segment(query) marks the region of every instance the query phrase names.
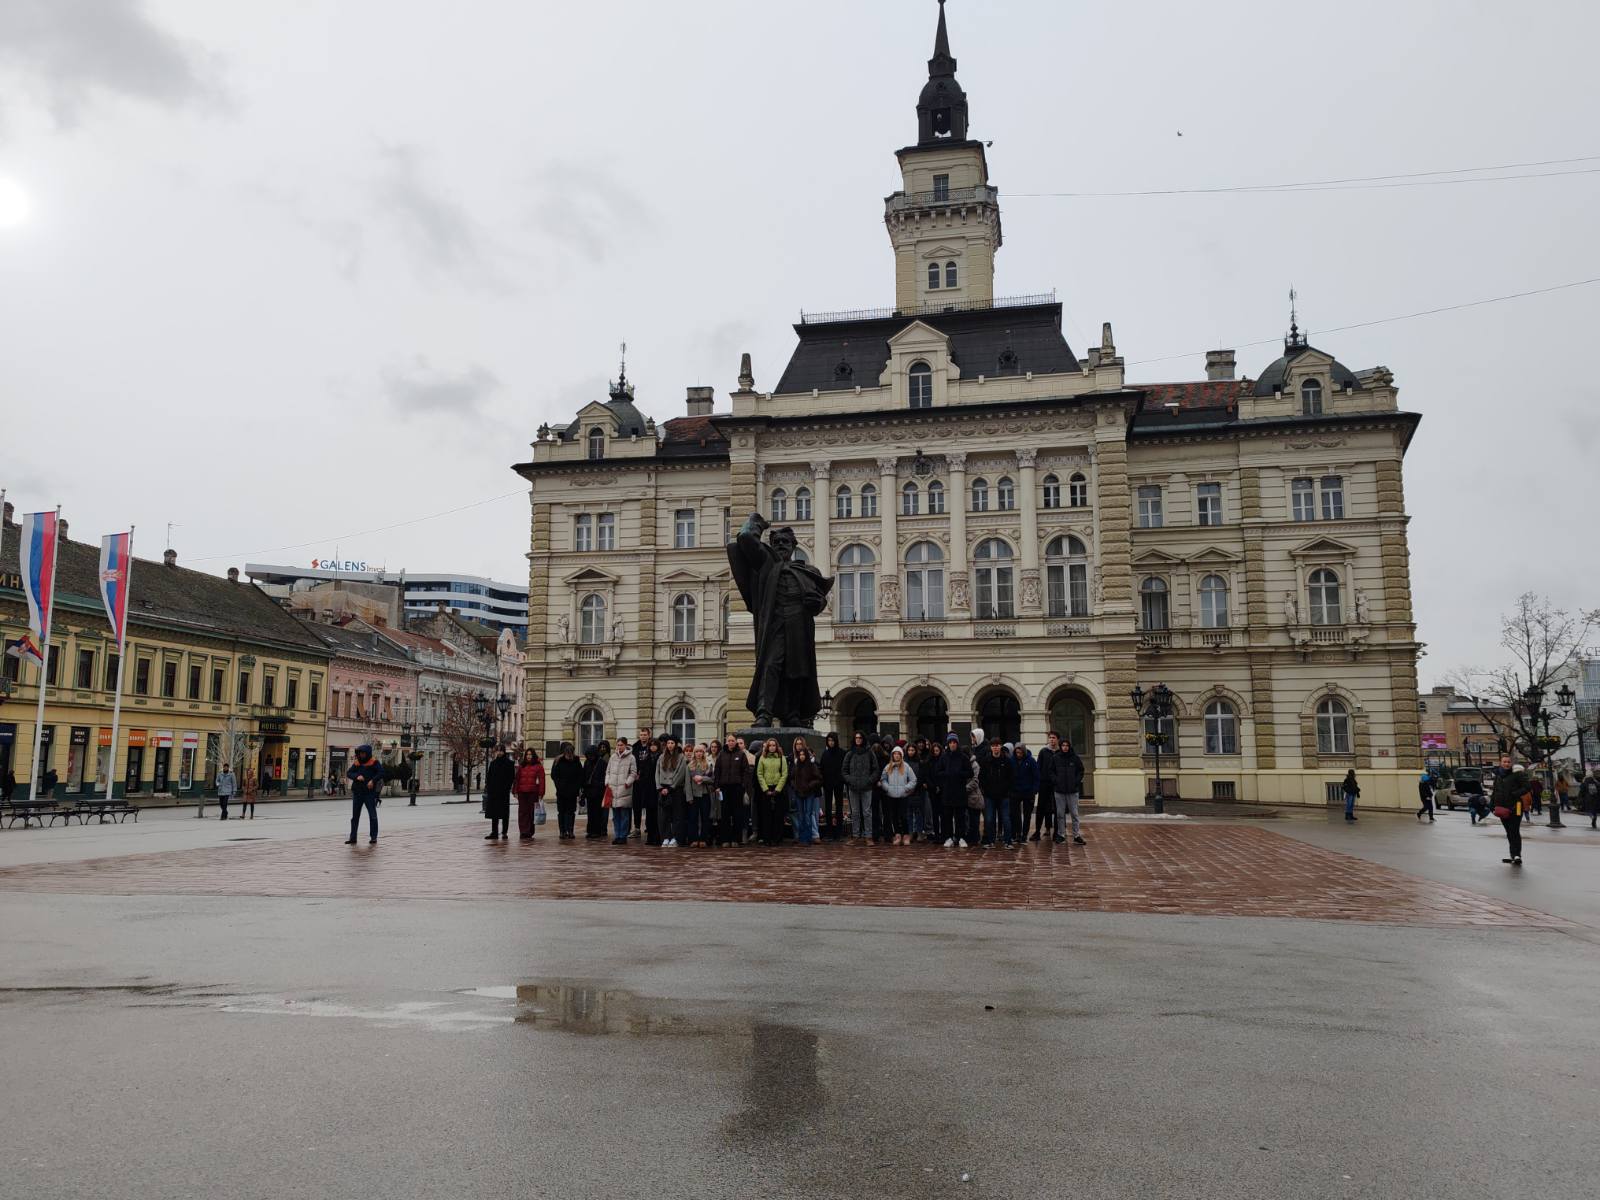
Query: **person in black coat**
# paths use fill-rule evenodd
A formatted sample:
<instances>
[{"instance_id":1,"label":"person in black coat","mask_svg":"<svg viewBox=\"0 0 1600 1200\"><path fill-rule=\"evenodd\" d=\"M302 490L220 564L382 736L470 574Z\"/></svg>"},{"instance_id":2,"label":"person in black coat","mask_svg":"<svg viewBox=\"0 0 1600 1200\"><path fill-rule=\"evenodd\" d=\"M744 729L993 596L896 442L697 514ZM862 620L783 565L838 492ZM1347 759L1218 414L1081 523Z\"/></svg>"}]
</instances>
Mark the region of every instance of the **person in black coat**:
<instances>
[{"instance_id":1,"label":"person in black coat","mask_svg":"<svg viewBox=\"0 0 1600 1200\"><path fill-rule=\"evenodd\" d=\"M584 781L583 790L587 811L586 840L592 840L609 837L607 826L609 811L604 805L605 772L611 749L609 742L602 740L598 745L589 748L584 761Z\"/></svg>"},{"instance_id":2,"label":"person in black coat","mask_svg":"<svg viewBox=\"0 0 1600 1200\"><path fill-rule=\"evenodd\" d=\"M1049 797L1054 810L1054 843L1064 843L1069 816L1074 844L1086 844L1081 835L1079 807L1080 793L1085 772L1081 759L1069 742L1052 732L1049 736L1049 750L1039 757L1040 779L1040 808L1044 807Z\"/></svg>"},{"instance_id":3,"label":"person in black coat","mask_svg":"<svg viewBox=\"0 0 1600 1200\"><path fill-rule=\"evenodd\" d=\"M828 732L819 760L823 781L823 792L822 835L826 840L838 841L844 832L844 802L845 786L843 776L844 751L836 733Z\"/></svg>"},{"instance_id":4,"label":"person in black coat","mask_svg":"<svg viewBox=\"0 0 1600 1200\"><path fill-rule=\"evenodd\" d=\"M1012 843L1011 799L1014 771L1011 758L1004 754L1000 736L996 733L990 737L988 753L979 760L978 779L984 802L984 819L981 845L991 847L1003 843L1008 849Z\"/></svg>"},{"instance_id":5,"label":"person in black coat","mask_svg":"<svg viewBox=\"0 0 1600 1200\"><path fill-rule=\"evenodd\" d=\"M516 768L503 745L497 748L496 753L487 770L484 789L484 813L491 821L491 832L484 840L508 839L510 799L515 780Z\"/></svg>"},{"instance_id":6,"label":"person in black coat","mask_svg":"<svg viewBox=\"0 0 1600 1200\"><path fill-rule=\"evenodd\" d=\"M946 847L966 847L968 830L967 783L973 776L972 758L961 748L959 737L953 733L947 739L945 752L936 760L935 779L940 800L941 829Z\"/></svg>"},{"instance_id":7,"label":"person in black coat","mask_svg":"<svg viewBox=\"0 0 1600 1200\"><path fill-rule=\"evenodd\" d=\"M575 819L578 801L585 781L584 767L576 757L571 743L563 741L560 755L551 765L549 773L555 792L558 815L558 836L565 841L575 838Z\"/></svg>"}]
</instances>

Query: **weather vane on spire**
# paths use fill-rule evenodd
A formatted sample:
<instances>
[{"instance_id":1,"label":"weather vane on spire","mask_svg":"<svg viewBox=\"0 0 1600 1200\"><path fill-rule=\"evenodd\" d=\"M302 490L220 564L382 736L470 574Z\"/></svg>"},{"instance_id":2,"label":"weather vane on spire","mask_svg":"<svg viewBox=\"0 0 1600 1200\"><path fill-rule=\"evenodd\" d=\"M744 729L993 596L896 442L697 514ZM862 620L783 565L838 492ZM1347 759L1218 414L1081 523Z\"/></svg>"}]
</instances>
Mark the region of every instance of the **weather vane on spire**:
<instances>
[{"instance_id":1,"label":"weather vane on spire","mask_svg":"<svg viewBox=\"0 0 1600 1200\"><path fill-rule=\"evenodd\" d=\"M626 348L626 344L624 340L619 347L620 354L619 377L619 383L625 382Z\"/></svg>"},{"instance_id":2,"label":"weather vane on spire","mask_svg":"<svg viewBox=\"0 0 1600 1200\"><path fill-rule=\"evenodd\" d=\"M1300 340L1297 322L1297 291L1292 285L1289 291L1291 309L1291 323L1288 340L1290 345L1298 345Z\"/></svg>"}]
</instances>

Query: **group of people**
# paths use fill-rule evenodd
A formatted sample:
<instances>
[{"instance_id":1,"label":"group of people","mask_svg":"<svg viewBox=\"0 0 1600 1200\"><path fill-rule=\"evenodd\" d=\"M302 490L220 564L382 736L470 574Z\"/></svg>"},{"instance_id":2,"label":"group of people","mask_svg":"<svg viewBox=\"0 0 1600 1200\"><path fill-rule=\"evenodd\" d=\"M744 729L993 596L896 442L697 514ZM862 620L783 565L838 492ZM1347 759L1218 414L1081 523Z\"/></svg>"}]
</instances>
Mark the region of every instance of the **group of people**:
<instances>
[{"instance_id":1,"label":"group of people","mask_svg":"<svg viewBox=\"0 0 1600 1200\"><path fill-rule=\"evenodd\" d=\"M1522 825L1544 814L1546 786L1538 771L1516 764L1510 754L1503 754L1492 775L1492 785L1487 796L1468 796L1469 818L1472 824L1489 819L1491 814L1502 823L1508 841L1508 855L1501 861L1512 866L1522 866ZM1549 825L1553 828L1563 828L1561 813L1575 808L1591 817L1591 828L1600 827L1600 767L1596 767L1575 784L1565 771L1557 773L1554 783L1554 794L1549 803ZM1431 771L1424 770L1418 783L1420 806L1416 817L1434 822L1436 781Z\"/></svg>"},{"instance_id":2,"label":"group of people","mask_svg":"<svg viewBox=\"0 0 1600 1200\"><path fill-rule=\"evenodd\" d=\"M1028 747L974 730L966 746L955 733L942 740L879 738L856 732L847 748L830 732L819 754L798 736L785 747L774 737L754 746L731 734L721 742L682 744L676 736L654 737L646 727L635 740L600 741L580 758L567 742L548 774L555 791L560 839L573 839L579 802L587 804L586 837L625 846L632 837L668 849L833 841L902 846L1015 847L1024 841L1085 844L1078 811L1085 767L1073 747L1054 734L1036 757ZM492 824L488 840L508 839L511 796L516 796L520 837L534 841L546 788L546 773L537 753L526 748L518 765L503 751L492 761L486 777L485 810Z\"/></svg>"}]
</instances>

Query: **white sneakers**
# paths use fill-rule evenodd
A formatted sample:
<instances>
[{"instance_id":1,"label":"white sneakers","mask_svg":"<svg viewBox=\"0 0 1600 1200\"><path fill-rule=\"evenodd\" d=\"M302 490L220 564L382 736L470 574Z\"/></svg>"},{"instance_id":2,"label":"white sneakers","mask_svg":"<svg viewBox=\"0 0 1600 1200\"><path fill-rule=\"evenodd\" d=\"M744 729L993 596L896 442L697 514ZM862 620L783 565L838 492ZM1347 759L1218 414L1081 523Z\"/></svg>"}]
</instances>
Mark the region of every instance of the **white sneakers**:
<instances>
[{"instance_id":1,"label":"white sneakers","mask_svg":"<svg viewBox=\"0 0 1600 1200\"><path fill-rule=\"evenodd\" d=\"M666 839L661 844L662 848L675 848L679 845L676 839Z\"/></svg>"},{"instance_id":2,"label":"white sneakers","mask_svg":"<svg viewBox=\"0 0 1600 1200\"><path fill-rule=\"evenodd\" d=\"M944 848L954 848L956 844L954 838L951 839L947 839L944 844Z\"/></svg>"},{"instance_id":3,"label":"white sneakers","mask_svg":"<svg viewBox=\"0 0 1600 1200\"><path fill-rule=\"evenodd\" d=\"M968 848L968 843L962 838L958 843L959 848Z\"/></svg>"}]
</instances>

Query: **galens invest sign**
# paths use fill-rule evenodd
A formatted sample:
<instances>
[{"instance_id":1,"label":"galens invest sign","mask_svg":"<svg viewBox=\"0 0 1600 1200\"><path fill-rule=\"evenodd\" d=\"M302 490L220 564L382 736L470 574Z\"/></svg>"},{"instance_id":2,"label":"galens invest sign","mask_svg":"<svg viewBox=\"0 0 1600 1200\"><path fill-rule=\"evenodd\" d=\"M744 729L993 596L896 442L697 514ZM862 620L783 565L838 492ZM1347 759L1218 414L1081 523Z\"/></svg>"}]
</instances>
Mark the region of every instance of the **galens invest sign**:
<instances>
[{"instance_id":1,"label":"galens invest sign","mask_svg":"<svg viewBox=\"0 0 1600 1200\"><path fill-rule=\"evenodd\" d=\"M360 572L366 572L369 568L366 560L343 560L331 558L314 558L311 563L311 568L317 570Z\"/></svg>"}]
</instances>

